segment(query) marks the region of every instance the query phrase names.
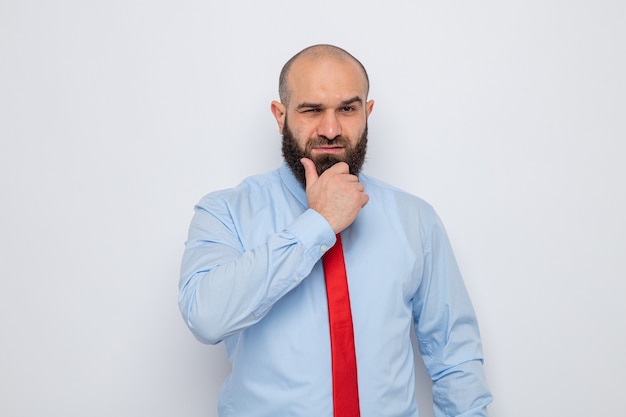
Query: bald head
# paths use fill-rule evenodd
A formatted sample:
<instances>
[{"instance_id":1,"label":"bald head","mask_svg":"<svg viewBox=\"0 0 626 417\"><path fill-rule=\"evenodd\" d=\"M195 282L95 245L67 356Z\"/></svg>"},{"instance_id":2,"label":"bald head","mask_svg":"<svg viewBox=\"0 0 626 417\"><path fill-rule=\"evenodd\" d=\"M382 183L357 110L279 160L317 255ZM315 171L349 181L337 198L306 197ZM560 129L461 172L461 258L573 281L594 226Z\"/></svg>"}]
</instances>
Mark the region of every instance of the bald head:
<instances>
[{"instance_id":1,"label":"bald head","mask_svg":"<svg viewBox=\"0 0 626 417\"><path fill-rule=\"evenodd\" d=\"M283 66L279 79L279 96L282 103L288 105L291 94L289 82L289 75L292 68L293 64L301 60L322 61L320 60L331 59L341 62L351 62L358 66L363 75L363 80L365 84L365 89L366 97L369 90L369 79L366 71L363 65L352 55L343 49L332 45L321 44L308 47L296 54Z\"/></svg>"}]
</instances>

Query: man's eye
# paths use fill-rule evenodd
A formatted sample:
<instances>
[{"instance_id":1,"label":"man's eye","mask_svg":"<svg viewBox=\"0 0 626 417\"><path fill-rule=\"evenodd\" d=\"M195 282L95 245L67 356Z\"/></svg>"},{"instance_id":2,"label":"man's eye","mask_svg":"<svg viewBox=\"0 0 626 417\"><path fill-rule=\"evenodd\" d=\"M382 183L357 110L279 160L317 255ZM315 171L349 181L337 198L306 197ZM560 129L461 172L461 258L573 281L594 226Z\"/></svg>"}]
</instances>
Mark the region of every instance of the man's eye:
<instances>
[{"instance_id":1,"label":"man's eye","mask_svg":"<svg viewBox=\"0 0 626 417\"><path fill-rule=\"evenodd\" d=\"M350 112L355 110L354 107L350 106L346 106L341 109L344 112Z\"/></svg>"}]
</instances>

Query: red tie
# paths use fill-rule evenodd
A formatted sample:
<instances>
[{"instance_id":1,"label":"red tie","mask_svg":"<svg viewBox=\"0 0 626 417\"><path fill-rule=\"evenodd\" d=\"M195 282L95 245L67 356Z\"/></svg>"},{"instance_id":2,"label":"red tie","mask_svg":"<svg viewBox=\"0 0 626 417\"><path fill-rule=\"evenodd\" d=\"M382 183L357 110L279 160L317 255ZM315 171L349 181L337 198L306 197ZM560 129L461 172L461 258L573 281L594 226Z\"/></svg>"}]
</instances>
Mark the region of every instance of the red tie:
<instances>
[{"instance_id":1,"label":"red tie","mask_svg":"<svg viewBox=\"0 0 626 417\"><path fill-rule=\"evenodd\" d=\"M331 344L333 389L334 417L360 417L359 404L357 374L353 327L345 265L340 234L336 234L337 240L335 244L323 257L323 264L325 275L328 304Z\"/></svg>"}]
</instances>

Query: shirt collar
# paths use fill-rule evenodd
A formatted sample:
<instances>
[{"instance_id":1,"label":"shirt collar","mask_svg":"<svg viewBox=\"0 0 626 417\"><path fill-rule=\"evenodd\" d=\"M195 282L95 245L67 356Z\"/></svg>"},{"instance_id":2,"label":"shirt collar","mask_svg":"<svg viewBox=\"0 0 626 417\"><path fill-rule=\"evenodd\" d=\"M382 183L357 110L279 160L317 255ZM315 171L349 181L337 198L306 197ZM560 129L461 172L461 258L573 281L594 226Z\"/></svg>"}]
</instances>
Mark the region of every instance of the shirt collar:
<instances>
[{"instance_id":1,"label":"shirt collar","mask_svg":"<svg viewBox=\"0 0 626 417\"><path fill-rule=\"evenodd\" d=\"M286 162L283 161L283 163L279 169L278 169L280 177L282 181L291 193L304 207L308 206L305 190L300 183L296 178L289 167Z\"/></svg>"}]
</instances>

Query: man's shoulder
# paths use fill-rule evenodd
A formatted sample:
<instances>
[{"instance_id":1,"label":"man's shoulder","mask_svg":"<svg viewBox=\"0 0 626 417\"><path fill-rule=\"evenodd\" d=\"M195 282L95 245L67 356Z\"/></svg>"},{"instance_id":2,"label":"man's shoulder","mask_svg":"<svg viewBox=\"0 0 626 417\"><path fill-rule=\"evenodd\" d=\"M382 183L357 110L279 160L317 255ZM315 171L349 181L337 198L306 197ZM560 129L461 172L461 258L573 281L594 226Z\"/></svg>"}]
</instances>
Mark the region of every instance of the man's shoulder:
<instances>
[{"instance_id":1,"label":"man's shoulder","mask_svg":"<svg viewBox=\"0 0 626 417\"><path fill-rule=\"evenodd\" d=\"M267 190L267 187L271 187L280 183L280 177L277 170L268 172L252 175L245 178L238 184L234 187L217 190L209 192L205 197L213 198L217 198L221 197L226 198L244 193L257 192L255 191Z\"/></svg>"},{"instance_id":2,"label":"man's shoulder","mask_svg":"<svg viewBox=\"0 0 626 417\"><path fill-rule=\"evenodd\" d=\"M211 202L220 202L228 204L238 202L243 198L248 199L253 198L258 195L265 196L271 193L274 188L280 184L280 177L277 170L254 175L244 178L240 183L233 187L212 191L202 197L200 204Z\"/></svg>"},{"instance_id":3,"label":"man's shoulder","mask_svg":"<svg viewBox=\"0 0 626 417\"><path fill-rule=\"evenodd\" d=\"M376 193L380 194L381 198L387 199L388 198L407 204L414 205L423 209L432 210L432 206L425 200L405 190L399 188L381 180L365 174L360 174L359 177L360 182L364 184L366 190L369 194Z\"/></svg>"}]
</instances>

